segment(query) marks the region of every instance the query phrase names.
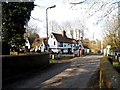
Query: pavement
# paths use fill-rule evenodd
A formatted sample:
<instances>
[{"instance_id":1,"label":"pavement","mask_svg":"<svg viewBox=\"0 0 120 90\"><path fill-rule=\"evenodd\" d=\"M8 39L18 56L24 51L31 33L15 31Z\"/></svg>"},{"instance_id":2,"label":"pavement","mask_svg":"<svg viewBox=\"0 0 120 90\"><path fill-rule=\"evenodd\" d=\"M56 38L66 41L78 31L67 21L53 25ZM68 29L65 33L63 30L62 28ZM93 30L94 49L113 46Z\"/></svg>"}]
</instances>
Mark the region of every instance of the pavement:
<instances>
[{"instance_id":1,"label":"pavement","mask_svg":"<svg viewBox=\"0 0 120 90\"><path fill-rule=\"evenodd\" d=\"M84 88L88 88L90 84L91 82L92 84L91 77L92 79L94 74L95 76L95 72L98 71L100 63L100 59L103 57L99 55L89 55L91 56L78 57L68 60L65 61L67 62L61 62L55 65L53 65L46 69L41 71L39 69L33 72L31 70L31 73L24 74L22 75L27 77L21 79L17 79L17 80L11 83L9 83L5 85L3 85L5 89L6 88L39 88L37 89L46 88L77 88L75 89Z\"/></svg>"}]
</instances>

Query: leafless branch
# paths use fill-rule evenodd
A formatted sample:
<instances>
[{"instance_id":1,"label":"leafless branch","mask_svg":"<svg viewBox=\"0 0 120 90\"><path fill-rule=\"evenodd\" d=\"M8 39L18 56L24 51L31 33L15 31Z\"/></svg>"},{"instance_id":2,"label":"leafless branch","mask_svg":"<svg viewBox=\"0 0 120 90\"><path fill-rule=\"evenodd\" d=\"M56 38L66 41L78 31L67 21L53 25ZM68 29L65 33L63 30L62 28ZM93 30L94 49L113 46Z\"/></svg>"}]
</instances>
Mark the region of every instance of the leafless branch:
<instances>
[{"instance_id":1,"label":"leafless branch","mask_svg":"<svg viewBox=\"0 0 120 90\"><path fill-rule=\"evenodd\" d=\"M86 13L92 9L93 7L97 2L94 2L90 7L85 13Z\"/></svg>"},{"instance_id":2,"label":"leafless branch","mask_svg":"<svg viewBox=\"0 0 120 90\"><path fill-rule=\"evenodd\" d=\"M120 6L117 7L115 7L112 11L112 8L106 11L108 12L104 14L102 18L101 16L101 18L102 19L98 20L97 24L98 23L108 16L115 10L119 8Z\"/></svg>"},{"instance_id":3,"label":"leafless branch","mask_svg":"<svg viewBox=\"0 0 120 90\"><path fill-rule=\"evenodd\" d=\"M38 19L31 16L31 18L40 22L44 22L43 21Z\"/></svg>"},{"instance_id":4,"label":"leafless branch","mask_svg":"<svg viewBox=\"0 0 120 90\"><path fill-rule=\"evenodd\" d=\"M70 4L77 5L77 4L81 4L87 1L88 0L83 0L85 1L74 3L70 2Z\"/></svg>"},{"instance_id":5,"label":"leafless branch","mask_svg":"<svg viewBox=\"0 0 120 90\"><path fill-rule=\"evenodd\" d=\"M36 4L33 5L36 6L40 8L47 8L45 6L41 6Z\"/></svg>"}]
</instances>

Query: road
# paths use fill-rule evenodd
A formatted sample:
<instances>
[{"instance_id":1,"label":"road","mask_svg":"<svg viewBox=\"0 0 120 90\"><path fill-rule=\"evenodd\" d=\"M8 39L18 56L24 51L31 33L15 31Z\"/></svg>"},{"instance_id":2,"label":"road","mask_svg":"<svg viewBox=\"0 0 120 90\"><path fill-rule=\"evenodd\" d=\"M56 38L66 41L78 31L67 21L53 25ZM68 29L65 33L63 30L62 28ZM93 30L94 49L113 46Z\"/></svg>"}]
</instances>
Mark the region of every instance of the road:
<instances>
[{"instance_id":1,"label":"road","mask_svg":"<svg viewBox=\"0 0 120 90\"><path fill-rule=\"evenodd\" d=\"M20 79L18 79L15 81L14 82L3 85L6 88L88 88L89 83L93 83L90 81L94 74L98 69L99 68L100 60L102 56L98 55L90 55L92 56L78 57L77 57L73 59L69 60L69 62L59 63L55 65L51 66L50 67L46 69L41 71L42 70L37 70L33 72L32 71L29 73L23 74L24 78Z\"/></svg>"}]
</instances>

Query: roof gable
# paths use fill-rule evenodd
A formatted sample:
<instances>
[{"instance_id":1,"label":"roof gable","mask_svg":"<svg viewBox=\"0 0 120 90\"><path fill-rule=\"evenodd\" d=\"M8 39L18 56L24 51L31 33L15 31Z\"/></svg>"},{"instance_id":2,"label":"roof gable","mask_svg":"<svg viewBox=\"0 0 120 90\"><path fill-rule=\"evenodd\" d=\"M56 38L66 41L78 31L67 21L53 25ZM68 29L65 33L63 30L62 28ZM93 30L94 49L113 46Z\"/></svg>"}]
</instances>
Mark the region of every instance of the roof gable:
<instances>
[{"instance_id":1,"label":"roof gable","mask_svg":"<svg viewBox=\"0 0 120 90\"><path fill-rule=\"evenodd\" d=\"M65 43L74 43L75 41L75 39L70 38L62 36L62 34L52 33L58 42Z\"/></svg>"}]
</instances>

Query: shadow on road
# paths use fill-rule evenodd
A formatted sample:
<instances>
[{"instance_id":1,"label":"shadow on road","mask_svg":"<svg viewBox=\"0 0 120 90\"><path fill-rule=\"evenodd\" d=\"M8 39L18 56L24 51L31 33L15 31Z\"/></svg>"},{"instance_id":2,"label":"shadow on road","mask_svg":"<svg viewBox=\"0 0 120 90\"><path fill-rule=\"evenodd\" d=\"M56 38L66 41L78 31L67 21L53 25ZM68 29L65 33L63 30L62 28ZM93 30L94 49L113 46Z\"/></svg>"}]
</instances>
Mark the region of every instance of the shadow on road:
<instances>
[{"instance_id":1,"label":"shadow on road","mask_svg":"<svg viewBox=\"0 0 120 90\"><path fill-rule=\"evenodd\" d=\"M66 63L61 63L51 64L48 66L47 67L34 69L30 71L22 73L18 75L11 77L10 77L7 79L3 81L2 82L2 87L5 88L17 87L18 89L21 85L23 81L24 83L26 82L29 83L26 81L30 80L29 81L31 80L31 82L34 78L34 82L35 80L37 84L37 79L39 79L39 83L40 85L40 81L43 82L46 80L51 78L55 76L66 69L67 68L69 67L70 62L64 62ZM43 75L45 75L41 80L40 79ZM50 74L47 74L48 73Z\"/></svg>"},{"instance_id":2,"label":"shadow on road","mask_svg":"<svg viewBox=\"0 0 120 90\"><path fill-rule=\"evenodd\" d=\"M38 68L25 73L21 73L21 75L18 75L13 78L7 80L3 82L3 88L47 88L51 87L62 88L83 88L87 87L87 83L89 88L94 87L95 87L94 85L98 82L96 81L98 77L93 77L96 76L97 75L97 71L96 70L98 66L99 68L99 64L100 58L103 56L96 56L92 55L94 56L88 55L90 56L81 57L77 57L73 59L72 58L69 62L59 63L51 64L43 69ZM90 85L88 84L89 82L90 84ZM90 80L91 82L88 81ZM95 71L95 75L94 74ZM94 82L96 83L93 83Z\"/></svg>"}]
</instances>

